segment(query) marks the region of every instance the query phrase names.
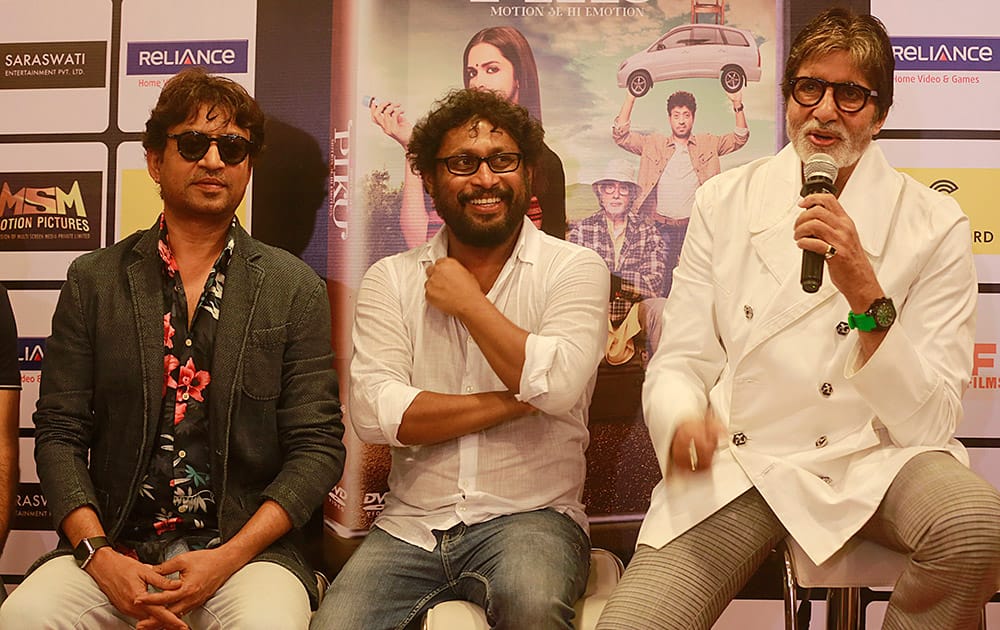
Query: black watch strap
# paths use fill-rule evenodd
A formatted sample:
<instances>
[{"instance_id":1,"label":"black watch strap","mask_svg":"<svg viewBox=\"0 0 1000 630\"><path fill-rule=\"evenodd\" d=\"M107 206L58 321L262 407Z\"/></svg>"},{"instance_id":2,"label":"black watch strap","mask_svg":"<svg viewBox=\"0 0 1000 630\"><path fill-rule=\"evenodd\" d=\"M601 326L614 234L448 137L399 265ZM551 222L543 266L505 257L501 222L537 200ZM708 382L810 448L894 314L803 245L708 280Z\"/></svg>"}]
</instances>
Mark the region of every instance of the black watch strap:
<instances>
[{"instance_id":1,"label":"black watch strap","mask_svg":"<svg viewBox=\"0 0 1000 630\"><path fill-rule=\"evenodd\" d=\"M74 549L73 554L74 558L81 569L85 569L92 559L97 550L103 547L111 545L105 536L96 536L98 537L83 538Z\"/></svg>"}]
</instances>

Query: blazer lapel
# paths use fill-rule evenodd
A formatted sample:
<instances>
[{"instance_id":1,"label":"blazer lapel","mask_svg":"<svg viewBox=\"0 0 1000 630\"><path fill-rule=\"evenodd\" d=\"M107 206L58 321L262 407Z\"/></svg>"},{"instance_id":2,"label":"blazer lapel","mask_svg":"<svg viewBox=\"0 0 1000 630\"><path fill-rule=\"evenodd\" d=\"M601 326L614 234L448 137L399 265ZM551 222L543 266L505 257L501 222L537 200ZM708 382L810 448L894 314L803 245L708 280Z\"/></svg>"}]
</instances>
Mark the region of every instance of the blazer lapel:
<instances>
[{"instance_id":1,"label":"blazer lapel","mask_svg":"<svg viewBox=\"0 0 1000 630\"><path fill-rule=\"evenodd\" d=\"M264 275L263 271L255 262L260 255L259 249L242 228L238 227L235 232L235 245L226 276L212 361L212 376L210 402L210 417L214 451L222 451L223 461L227 456L229 431L235 404L239 393L238 379L249 332L249 325L256 307Z\"/></svg>"},{"instance_id":2,"label":"blazer lapel","mask_svg":"<svg viewBox=\"0 0 1000 630\"><path fill-rule=\"evenodd\" d=\"M163 391L164 349L163 325L164 310L162 292L161 260L158 253L158 230L154 224L154 228L148 229L132 249L138 258L127 266L127 274L132 303L133 315L139 343L141 376L143 385L144 433L147 444L151 444L157 431Z\"/></svg>"},{"instance_id":3,"label":"blazer lapel","mask_svg":"<svg viewBox=\"0 0 1000 630\"><path fill-rule=\"evenodd\" d=\"M803 291L800 282L802 250L795 246L793 239L794 222L801 210L798 205L801 182L801 162L790 143L778 153L763 176L752 181L749 198L752 213L749 225L751 247L778 284L777 290L757 314L757 323L748 337L743 356L749 354L756 346L787 327L790 323L806 314L838 293L824 268L824 281L819 291L810 294Z\"/></svg>"}]
</instances>

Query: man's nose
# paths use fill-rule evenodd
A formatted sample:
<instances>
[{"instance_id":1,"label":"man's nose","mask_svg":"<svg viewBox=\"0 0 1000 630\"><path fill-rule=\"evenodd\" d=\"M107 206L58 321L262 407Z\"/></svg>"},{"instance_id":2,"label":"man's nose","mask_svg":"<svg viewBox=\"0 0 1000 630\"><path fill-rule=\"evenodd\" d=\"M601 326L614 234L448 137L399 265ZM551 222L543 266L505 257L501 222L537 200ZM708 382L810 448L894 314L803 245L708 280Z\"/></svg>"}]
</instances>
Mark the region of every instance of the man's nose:
<instances>
[{"instance_id":1,"label":"man's nose","mask_svg":"<svg viewBox=\"0 0 1000 630\"><path fill-rule=\"evenodd\" d=\"M485 160L480 163L478 168L470 177L474 183L485 188L491 188L499 179L496 173L495 174L488 164Z\"/></svg>"},{"instance_id":2,"label":"man's nose","mask_svg":"<svg viewBox=\"0 0 1000 630\"><path fill-rule=\"evenodd\" d=\"M216 170L224 167L225 165L220 156L217 143L214 139L209 145L208 149L199 162L203 163L204 167L211 170Z\"/></svg>"},{"instance_id":3,"label":"man's nose","mask_svg":"<svg viewBox=\"0 0 1000 630\"><path fill-rule=\"evenodd\" d=\"M836 118L838 114L838 110L835 99L833 87L827 87L821 99L813 108L813 115L819 120L823 122L827 122Z\"/></svg>"}]
</instances>

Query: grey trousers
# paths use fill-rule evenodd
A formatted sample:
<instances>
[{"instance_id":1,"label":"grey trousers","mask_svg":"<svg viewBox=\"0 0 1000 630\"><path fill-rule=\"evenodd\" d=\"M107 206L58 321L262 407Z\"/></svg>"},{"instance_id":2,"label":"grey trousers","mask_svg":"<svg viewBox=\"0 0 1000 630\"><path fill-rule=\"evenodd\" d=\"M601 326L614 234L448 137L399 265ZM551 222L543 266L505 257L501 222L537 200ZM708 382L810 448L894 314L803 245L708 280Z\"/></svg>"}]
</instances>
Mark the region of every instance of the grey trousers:
<instances>
[{"instance_id":1,"label":"grey trousers","mask_svg":"<svg viewBox=\"0 0 1000 630\"><path fill-rule=\"evenodd\" d=\"M1000 573L1000 495L994 487L945 452L926 452L912 459L900 470L875 514L858 535L911 555L910 563L898 581L889 602L883 628L939 630L977 628L980 609L996 590ZM751 489L693 528L659 549L640 545L599 620L598 630L708 629L763 562L770 551L787 533L756 489Z\"/></svg>"}]
</instances>

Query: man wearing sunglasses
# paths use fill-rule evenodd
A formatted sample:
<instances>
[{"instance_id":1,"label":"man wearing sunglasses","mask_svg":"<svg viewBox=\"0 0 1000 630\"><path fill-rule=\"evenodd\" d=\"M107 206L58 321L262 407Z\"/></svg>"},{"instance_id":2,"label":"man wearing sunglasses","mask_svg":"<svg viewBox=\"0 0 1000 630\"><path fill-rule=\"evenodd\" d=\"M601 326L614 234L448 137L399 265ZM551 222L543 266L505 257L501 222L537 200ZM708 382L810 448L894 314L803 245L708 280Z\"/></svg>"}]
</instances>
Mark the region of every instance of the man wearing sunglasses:
<instances>
[{"instance_id":1,"label":"man wearing sunglasses","mask_svg":"<svg viewBox=\"0 0 1000 630\"><path fill-rule=\"evenodd\" d=\"M646 358L655 350L659 335L658 314L663 306L662 283L665 270L667 248L657 229L634 212L634 204L640 189L635 180L635 167L625 161L616 159L609 162L598 179L591 184L600 207L598 211L572 225L567 240L594 250L601 255L611 272L611 289L609 297L609 333L606 360L613 365L625 363L635 355L634 339L642 333Z\"/></svg>"},{"instance_id":2,"label":"man wearing sunglasses","mask_svg":"<svg viewBox=\"0 0 1000 630\"><path fill-rule=\"evenodd\" d=\"M776 155L716 176L698 190L686 242L661 325L670 332L649 364L643 394L644 414L664 477L653 491L635 555L597 625L600 629L709 628L778 542L789 536L819 565L856 536L906 554L909 560L888 602L883 628L969 629L977 627L982 606L994 593L1000 571L1000 496L990 484L969 470L966 450L954 437L971 375L977 295L969 222L953 199L932 190L890 167L874 139L885 122L893 97L894 61L890 38L879 19L832 8L815 17L792 42L782 84L789 144ZM821 152L833 160L836 192L803 192L804 165ZM826 256L826 280L816 293L803 292L800 283L802 249Z\"/></svg>"},{"instance_id":3,"label":"man wearing sunglasses","mask_svg":"<svg viewBox=\"0 0 1000 630\"><path fill-rule=\"evenodd\" d=\"M297 529L309 519L341 474L344 457L336 377L332 369L328 297L323 283L302 260L253 240L234 219L264 139L264 115L253 99L237 83L196 68L181 72L166 83L142 136L149 173L160 189L164 209L155 225L110 247L79 257L71 266L54 315L35 420L37 471L60 537L58 549L42 558L0 611L3 628L306 628L317 597L316 580L297 547Z\"/></svg>"},{"instance_id":4,"label":"man wearing sunglasses","mask_svg":"<svg viewBox=\"0 0 1000 630\"><path fill-rule=\"evenodd\" d=\"M358 289L351 374L351 422L362 439L391 446L390 492L372 530L338 575L313 620L313 629L375 630L418 626L426 610L444 600L469 600L483 607L492 628L572 629L573 607L587 583L590 548L582 498L589 399L606 338L608 270L596 252L541 233L526 216L531 196L532 170L543 148L541 125L523 108L490 91L462 90L449 94L413 131L407 153L445 225L427 244L374 263Z\"/></svg>"}]
</instances>

